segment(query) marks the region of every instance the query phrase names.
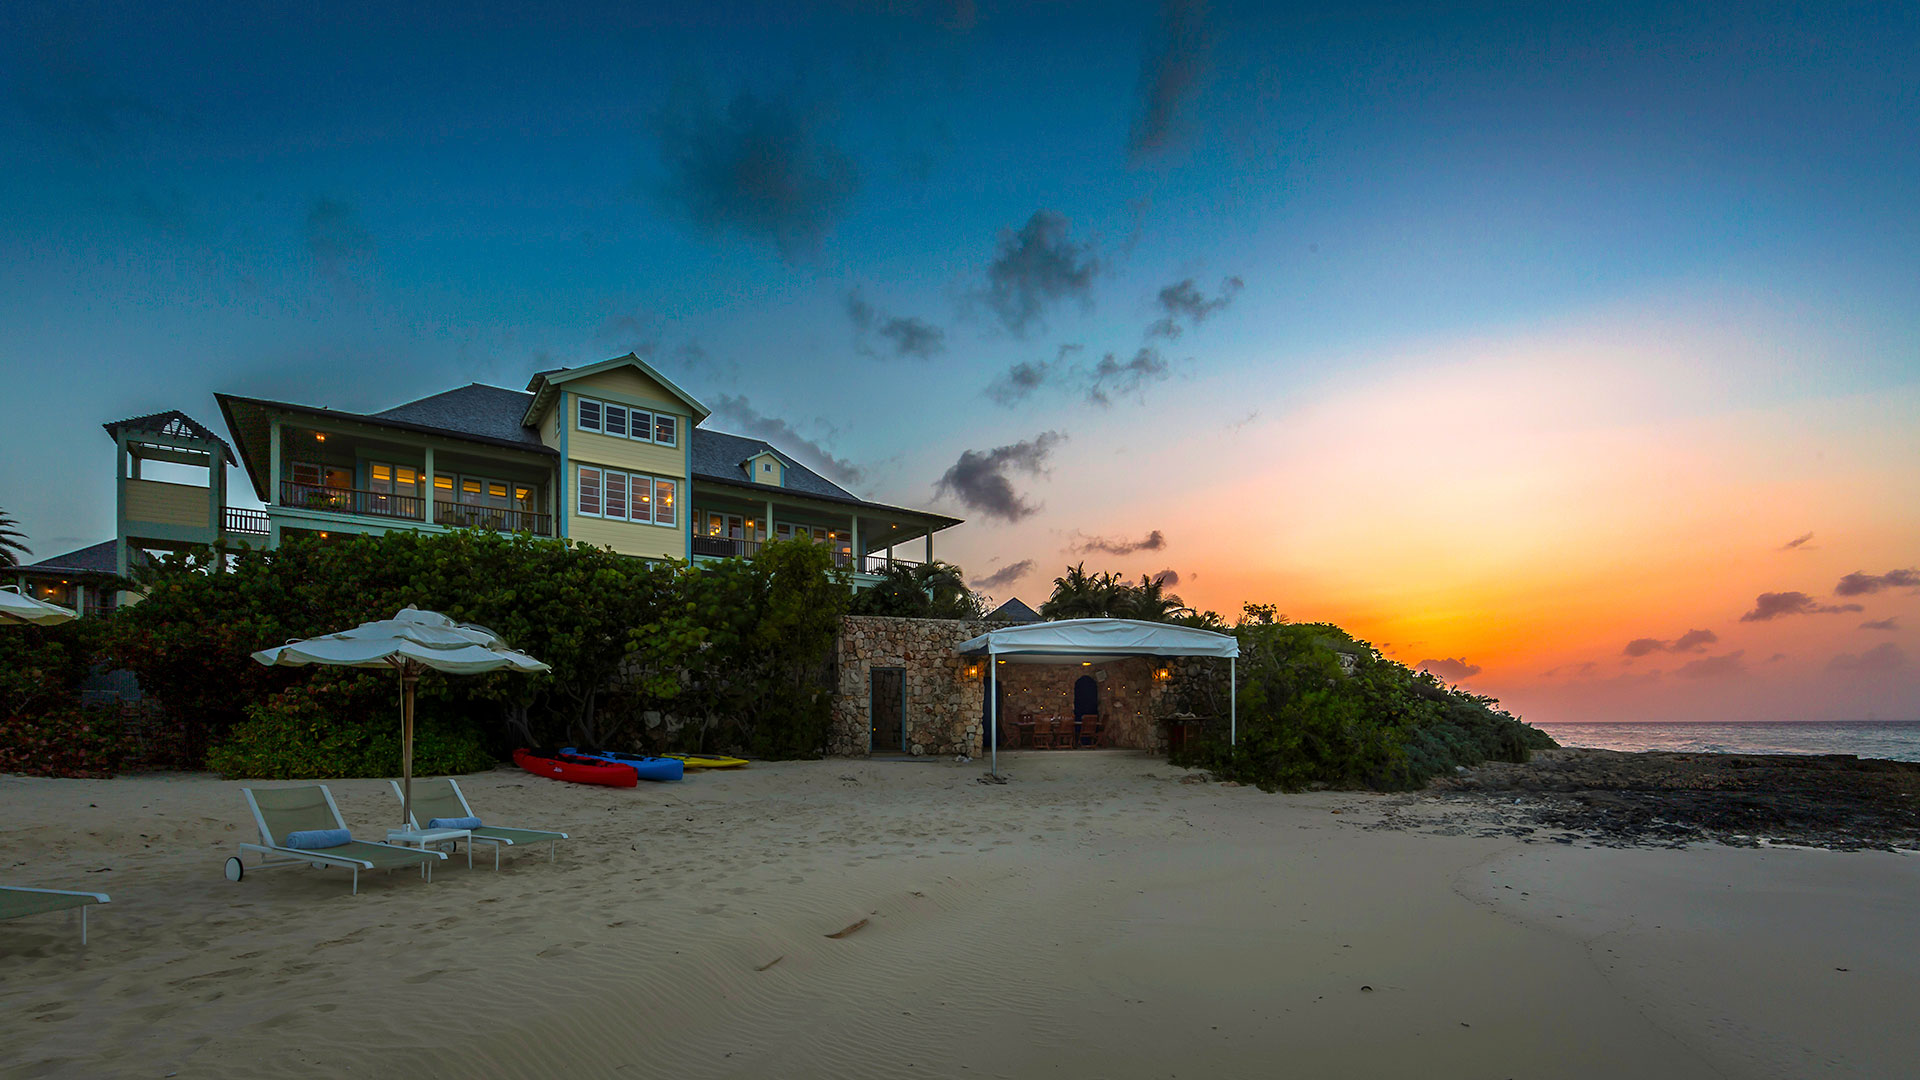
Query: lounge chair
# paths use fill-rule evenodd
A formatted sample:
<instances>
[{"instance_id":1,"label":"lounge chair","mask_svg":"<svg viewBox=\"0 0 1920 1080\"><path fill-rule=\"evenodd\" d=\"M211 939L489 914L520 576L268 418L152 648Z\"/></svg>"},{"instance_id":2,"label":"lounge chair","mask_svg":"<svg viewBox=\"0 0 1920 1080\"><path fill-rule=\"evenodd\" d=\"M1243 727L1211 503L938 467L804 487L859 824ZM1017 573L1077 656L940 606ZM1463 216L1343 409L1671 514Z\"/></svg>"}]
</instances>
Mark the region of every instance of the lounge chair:
<instances>
[{"instance_id":1,"label":"lounge chair","mask_svg":"<svg viewBox=\"0 0 1920 1080\"><path fill-rule=\"evenodd\" d=\"M416 828L427 828L433 820L477 819L456 781L448 778L413 781L411 808L412 825ZM548 842L550 846L550 861L554 860L558 840L569 838L565 832L500 827L481 825L470 829L470 843L482 842L494 845L495 871L498 867L501 847ZM402 795L399 784L393 782L396 798Z\"/></svg>"},{"instance_id":2,"label":"lounge chair","mask_svg":"<svg viewBox=\"0 0 1920 1080\"><path fill-rule=\"evenodd\" d=\"M357 895L358 873L363 870L420 867L423 877L430 880L429 866L447 857L441 852L347 839L317 847L293 846L307 838L293 838L296 833L332 832L339 836L348 832L329 790L323 784L288 788L242 789L262 836L261 844L239 843L240 852L257 852L264 857L255 870L310 865L316 868L339 867L353 870L352 892ZM233 881L241 880L246 870L240 857L232 857L226 861L226 877Z\"/></svg>"},{"instance_id":3,"label":"lounge chair","mask_svg":"<svg viewBox=\"0 0 1920 1080\"><path fill-rule=\"evenodd\" d=\"M87 934L86 909L90 905L110 903L109 895L103 893L8 886L0 886L0 920L60 910L79 909L82 945L86 944Z\"/></svg>"}]
</instances>

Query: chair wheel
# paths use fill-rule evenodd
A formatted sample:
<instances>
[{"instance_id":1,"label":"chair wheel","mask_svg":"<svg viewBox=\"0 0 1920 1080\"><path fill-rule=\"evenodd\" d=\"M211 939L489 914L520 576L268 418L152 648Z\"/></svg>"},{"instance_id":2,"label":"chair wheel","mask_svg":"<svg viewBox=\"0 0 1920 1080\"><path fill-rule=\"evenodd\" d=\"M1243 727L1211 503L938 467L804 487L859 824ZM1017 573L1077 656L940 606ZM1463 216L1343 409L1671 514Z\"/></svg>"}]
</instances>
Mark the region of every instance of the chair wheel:
<instances>
[{"instance_id":1,"label":"chair wheel","mask_svg":"<svg viewBox=\"0 0 1920 1080\"><path fill-rule=\"evenodd\" d=\"M225 876L227 880L237 882L243 879L244 873L244 867L241 859L236 856L228 859L225 864Z\"/></svg>"}]
</instances>

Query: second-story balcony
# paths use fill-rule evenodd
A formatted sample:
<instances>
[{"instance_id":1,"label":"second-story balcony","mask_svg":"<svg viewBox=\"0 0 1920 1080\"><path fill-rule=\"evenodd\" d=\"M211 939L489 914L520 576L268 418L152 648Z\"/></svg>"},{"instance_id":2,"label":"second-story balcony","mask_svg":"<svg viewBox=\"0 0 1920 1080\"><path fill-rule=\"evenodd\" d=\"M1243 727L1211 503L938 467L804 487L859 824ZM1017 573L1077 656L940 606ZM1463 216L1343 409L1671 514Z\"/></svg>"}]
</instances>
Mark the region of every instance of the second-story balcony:
<instances>
[{"instance_id":1,"label":"second-story balcony","mask_svg":"<svg viewBox=\"0 0 1920 1080\"><path fill-rule=\"evenodd\" d=\"M427 499L421 496L282 481L280 506L368 517L427 523ZM477 528L506 532L523 532L538 536L554 535L552 515L527 510L434 499L431 524L457 528Z\"/></svg>"},{"instance_id":2,"label":"second-story balcony","mask_svg":"<svg viewBox=\"0 0 1920 1080\"><path fill-rule=\"evenodd\" d=\"M696 534L692 539L692 554L696 557L727 558L751 558L768 542L763 539L750 539L734 537ZM834 563L840 567L851 569L858 573L873 575L885 574L889 560L883 555L873 553L857 559L848 550L837 548L832 551ZM895 558L892 565L911 567L919 565L918 561Z\"/></svg>"}]
</instances>

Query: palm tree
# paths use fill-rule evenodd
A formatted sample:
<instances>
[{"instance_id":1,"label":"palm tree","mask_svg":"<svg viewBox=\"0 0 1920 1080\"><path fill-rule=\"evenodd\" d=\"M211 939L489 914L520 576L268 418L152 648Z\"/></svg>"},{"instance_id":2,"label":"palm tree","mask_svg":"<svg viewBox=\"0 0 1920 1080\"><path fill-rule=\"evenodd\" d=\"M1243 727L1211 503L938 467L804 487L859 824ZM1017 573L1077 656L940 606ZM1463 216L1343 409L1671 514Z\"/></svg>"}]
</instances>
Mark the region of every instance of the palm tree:
<instances>
[{"instance_id":1,"label":"palm tree","mask_svg":"<svg viewBox=\"0 0 1920 1080\"><path fill-rule=\"evenodd\" d=\"M1166 593L1164 580L1143 574L1140 584L1136 586L1122 586L1126 591L1122 607L1126 617L1145 621L1164 622L1185 609L1183 601L1177 596Z\"/></svg>"},{"instance_id":2,"label":"palm tree","mask_svg":"<svg viewBox=\"0 0 1920 1080\"><path fill-rule=\"evenodd\" d=\"M915 584L930 599L929 614L935 618L977 618L984 614L984 602L966 586L964 570L955 565L937 559L914 568L912 578Z\"/></svg>"},{"instance_id":3,"label":"palm tree","mask_svg":"<svg viewBox=\"0 0 1920 1080\"><path fill-rule=\"evenodd\" d=\"M18 530L16 521L0 509L0 569L19 566L19 556L30 555L30 551L25 542L25 535Z\"/></svg>"},{"instance_id":4,"label":"palm tree","mask_svg":"<svg viewBox=\"0 0 1920 1080\"><path fill-rule=\"evenodd\" d=\"M1088 574L1083 562L1068 568L1065 575L1054 579L1054 592L1040 608L1040 615L1049 620L1083 618L1116 617L1124 612L1130 587L1113 573Z\"/></svg>"}]
</instances>

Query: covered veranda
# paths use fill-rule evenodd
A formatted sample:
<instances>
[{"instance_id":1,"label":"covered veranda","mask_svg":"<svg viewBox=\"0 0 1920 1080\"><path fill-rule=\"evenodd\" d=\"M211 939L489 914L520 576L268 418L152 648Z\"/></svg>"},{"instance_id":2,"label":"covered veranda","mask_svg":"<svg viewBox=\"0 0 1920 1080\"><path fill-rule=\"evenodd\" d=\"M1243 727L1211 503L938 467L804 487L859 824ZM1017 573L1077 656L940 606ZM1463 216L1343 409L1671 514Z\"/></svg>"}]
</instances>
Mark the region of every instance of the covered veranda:
<instances>
[{"instance_id":1,"label":"covered veranda","mask_svg":"<svg viewBox=\"0 0 1920 1080\"><path fill-rule=\"evenodd\" d=\"M1234 688L1238 643L1231 635L1173 624L1102 618L1032 623L995 629L965 641L955 648L960 655L986 657L988 674L985 702L988 726L987 737L992 772L997 776L998 752L1002 739L1002 683L1007 665L1047 665L1082 669L1088 673L1074 679L1072 691L1059 702L1072 720L1070 747L1085 746L1086 716L1093 717L1095 737L1092 745L1098 745L1104 716L1097 706L1092 713L1082 713L1089 685L1098 691L1093 669L1110 666L1120 661L1180 657L1206 657L1227 659L1229 670L1229 739L1237 741L1237 692ZM1047 718L1047 745L1056 747L1062 732L1058 712ZM1164 678L1163 669L1154 669L1154 678Z\"/></svg>"}]
</instances>

